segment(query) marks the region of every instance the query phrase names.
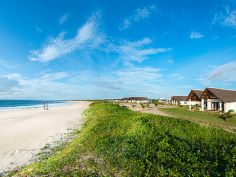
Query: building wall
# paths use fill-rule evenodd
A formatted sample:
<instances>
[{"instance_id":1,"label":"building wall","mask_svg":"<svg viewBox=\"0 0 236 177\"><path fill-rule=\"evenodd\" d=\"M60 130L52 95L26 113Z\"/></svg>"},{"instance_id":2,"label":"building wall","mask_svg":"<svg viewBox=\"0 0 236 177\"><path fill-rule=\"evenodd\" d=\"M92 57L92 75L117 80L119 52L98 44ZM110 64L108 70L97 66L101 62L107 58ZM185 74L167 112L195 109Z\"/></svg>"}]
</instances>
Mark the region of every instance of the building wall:
<instances>
[{"instance_id":1,"label":"building wall","mask_svg":"<svg viewBox=\"0 0 236 177\"><path fill-rule=\"evenodd\" d=\"M234 110L236 113L236 102L233 102L229 103L225 103L224 106L225 110L223 111L228 112L230 110Z\"/></svg>"},{"instance_id":2,"label":"building wall","mask_svg":"<svg viewBox=\"0 0 236 177\"><path fill-rule=\"evenodd\" d=\"M201 105L201 102L199 101L188 101L188 105L192 105L193 106L197 105Z\"/></svg>"},{"instance_id":3,"label":"building wall","mask_svg":"<svg viewBox=\"0 0 236 177\"><path fill-rule=\"evenodd\" d=\"M188 105L188 101L180 101L180 103L179 101L180 105L185 106L183 105Z\"/></svg>"}]
</instances>

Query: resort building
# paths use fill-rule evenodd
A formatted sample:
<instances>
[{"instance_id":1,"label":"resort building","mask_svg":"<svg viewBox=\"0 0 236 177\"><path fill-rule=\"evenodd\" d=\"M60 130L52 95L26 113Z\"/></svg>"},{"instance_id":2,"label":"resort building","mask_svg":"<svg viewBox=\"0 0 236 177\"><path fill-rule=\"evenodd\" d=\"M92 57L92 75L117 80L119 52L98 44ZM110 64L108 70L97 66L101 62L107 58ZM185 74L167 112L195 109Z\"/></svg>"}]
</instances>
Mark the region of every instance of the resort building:
<instances>
[{"instance_id":1,"label":"resort building","mask_svg":"<svg viewBox=\"0 0 236 177\"><path fill-rule=\"evenodd\" d=\"M209 110L210 111L216 111L229 112L227 111L232 110L236 111L236 91L232 90L228 90L213 88L206 88L203 92L201 96L201 111Z\"/></svg>"},{"instance_id":2,"label":"resort building","mask_svg":"<svg viewBox=\"0 0 236 177\"><path fill-rule=\"evenodd\" d=\"M175 105L179 105L183 106L184 105L188 105L188 103L186 99L187 99L187 96L172 96L171 99L171 104Z\"/></svg>"},{"instance_id":3,"label":"resort building","mask_svg":"<svg viewBox=\"0 0 236 177\"><path fill-rule=\"evenodd\" d=\"M146 97L130 97L128 98L124 98L120 100L123 101L133 103L148 103L151 101Z\"/></svg>"},{"instance_id":4,"label":"resort building","mask_svg":"<svg viewBox=\"0 0 236 177\"><path fill-rule=\"evenodd\" d=\"M191 90L186 100L187 102L188 100L189 110L191 110L193 106L199 106L200 108L201 104L201 98L203 91L201 90Z\"/></svg>"}]
</instances>

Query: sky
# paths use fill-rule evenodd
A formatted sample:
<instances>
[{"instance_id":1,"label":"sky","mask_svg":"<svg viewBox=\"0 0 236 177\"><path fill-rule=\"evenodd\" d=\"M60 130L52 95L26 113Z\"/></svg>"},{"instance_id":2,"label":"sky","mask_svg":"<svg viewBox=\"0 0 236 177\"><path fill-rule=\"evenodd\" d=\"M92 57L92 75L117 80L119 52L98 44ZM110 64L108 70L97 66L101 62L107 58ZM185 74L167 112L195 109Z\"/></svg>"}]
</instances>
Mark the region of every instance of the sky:
<instances>
[{"instance_id":1,"label":"sky","mask_svg":"<svg viewBox=\"0 0 236 177\"><path fill-rule=\"evenodd\" d=\"M191 89L203 89L207 87L213 87L236 90L236 0L230 0L138 0L128 0L124 1L118 0L59 0L21 0L1 0L0 5L0 99L92 99L119 98L131 96L144 96L150 98L168 98L173 95L187 95Z\"/></svg>"}]
</instances>

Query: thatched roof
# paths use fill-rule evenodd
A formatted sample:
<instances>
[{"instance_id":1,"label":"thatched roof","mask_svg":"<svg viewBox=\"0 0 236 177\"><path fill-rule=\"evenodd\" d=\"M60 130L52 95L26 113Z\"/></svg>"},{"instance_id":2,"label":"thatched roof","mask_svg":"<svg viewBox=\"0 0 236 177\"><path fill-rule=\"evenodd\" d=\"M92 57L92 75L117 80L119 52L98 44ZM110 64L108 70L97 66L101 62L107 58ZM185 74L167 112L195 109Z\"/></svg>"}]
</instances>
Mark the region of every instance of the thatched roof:
<instances>
[{"instance_id":1,"label":"thatched roof","mask_svg":"<svg viewBox=\"0 0 236 177\"><path fill-rule=\"evenodd\" d=\"M171 100L180 101L186 101L187 97L188 96L173 96L172 95Z\"/></svg>"},{"instance_id":2,"label":"thatched roof","mask_svg":"<svg viewBox=\"0 0 236 177\"><path fill-rule=\"evenodd\" d=\"M224 102L236 102L236 91L234 90L228 90L213 88L206 88L203 93L201 97L202 98L206 98L206 96L214 96L215 98L220 100ZM206 94L209 93L212 95L207 94L209 95Z\"/></svg>"},{"instance_id":3,"label":"thatched roof","mask_svg":"<svg viewBox=\"0 0 236 177\"><path fill-rule=\"evenodd\" d=\"M189 101L187 100L192 99L196 101L200 101L201 99L201 95L202 97L203 90L191 90L191 91L188 96L186 100Z\"/></svg>"}]
</instances>

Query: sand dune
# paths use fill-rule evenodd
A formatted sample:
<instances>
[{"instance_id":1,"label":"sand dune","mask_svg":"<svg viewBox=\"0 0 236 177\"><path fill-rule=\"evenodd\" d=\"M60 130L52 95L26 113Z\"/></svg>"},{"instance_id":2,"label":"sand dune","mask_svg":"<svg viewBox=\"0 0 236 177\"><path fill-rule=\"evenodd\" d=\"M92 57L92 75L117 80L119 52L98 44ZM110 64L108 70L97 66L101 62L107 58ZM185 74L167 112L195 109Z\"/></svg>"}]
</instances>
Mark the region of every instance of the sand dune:
<instances>
[{"instance_id":1,"label":"sand dune","mask_svg":"<svg viewBox=\"0 0 236 177\"><path fill-rule=\"evenodd\" d=\"M82 114L84 110L88 108L89 102L79 102L71 105L67 105L52 107L48 110L44 110L41 108L35 108L12 110L1 110L0 113L0 173L4 171L26 163L44 146L48 143L51 143L61 137L61 135L67 132L69 128L80 128L83 122L82 118Z\"/></svg>"}]
</instances>

